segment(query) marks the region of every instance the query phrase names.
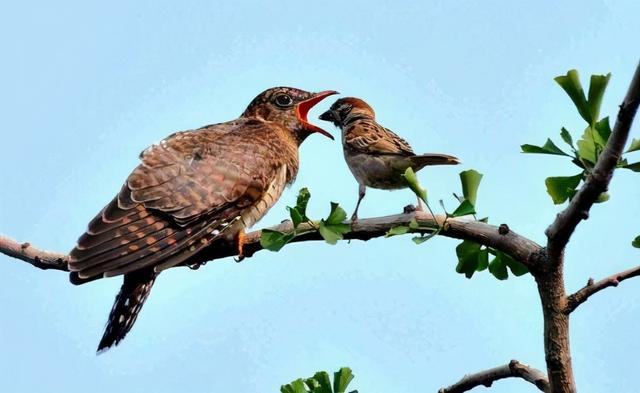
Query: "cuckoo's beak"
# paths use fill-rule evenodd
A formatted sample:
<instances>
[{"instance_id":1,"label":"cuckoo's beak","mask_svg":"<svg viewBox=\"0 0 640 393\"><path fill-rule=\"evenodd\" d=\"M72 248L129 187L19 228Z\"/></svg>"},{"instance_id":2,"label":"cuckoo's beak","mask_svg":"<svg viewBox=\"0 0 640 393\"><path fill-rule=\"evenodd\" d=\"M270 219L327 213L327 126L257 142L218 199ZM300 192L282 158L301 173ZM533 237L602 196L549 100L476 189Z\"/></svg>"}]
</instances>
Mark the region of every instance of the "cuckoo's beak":
<instances>
[{"instance_id":1,"label":"cuckoo's beak","mask_svg":"<svg viewBox=\"0 0 640 393\"><path fill-rule=\"evenodd\" d=\"M297 104L296 109L296 115L299 121L303 124L305 128L311 132L317 132L333 140L335 138L326 131L308 122L307 115L310 110L317 104L325 98L331 95L338 94L338 92L331 90L316 93L310 98Z\"/></svg>"}]
</instances>

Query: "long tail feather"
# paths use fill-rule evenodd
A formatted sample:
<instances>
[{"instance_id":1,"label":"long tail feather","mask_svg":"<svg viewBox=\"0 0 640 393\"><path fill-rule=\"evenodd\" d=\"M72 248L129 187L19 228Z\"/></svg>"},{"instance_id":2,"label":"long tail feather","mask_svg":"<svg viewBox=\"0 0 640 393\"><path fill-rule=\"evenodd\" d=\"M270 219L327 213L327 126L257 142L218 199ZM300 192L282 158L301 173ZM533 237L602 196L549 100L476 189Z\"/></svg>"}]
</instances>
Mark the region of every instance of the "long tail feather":
<instances>
[{"instance_id":1,"label":"long tail feather","mask_svg":"<svg viewBox=\"0 0 640 393\"><path fill-rule=\"evenodd\" d=\"M145 269L124 275L124 282L116 298L108 319L104 333L97 350L98 353L103 352L116 345L123 339L133 326L139 314L144 303L148 297L157 275L152 269Z\"/></svg>"}]
</instances>

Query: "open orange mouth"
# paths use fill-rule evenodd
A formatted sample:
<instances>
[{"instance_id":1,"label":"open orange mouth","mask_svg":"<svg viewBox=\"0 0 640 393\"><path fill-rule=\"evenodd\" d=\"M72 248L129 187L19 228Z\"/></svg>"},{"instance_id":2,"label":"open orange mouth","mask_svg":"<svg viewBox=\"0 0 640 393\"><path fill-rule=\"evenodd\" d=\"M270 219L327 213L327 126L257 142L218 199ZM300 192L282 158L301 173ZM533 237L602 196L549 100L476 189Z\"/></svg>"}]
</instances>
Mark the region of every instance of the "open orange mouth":
<instances>
[{"instance_id":1,"label":"open orange mouth","mask_svg":"<svg viewBox=\"0 0 640 393\"><path fill-rule=\"evenodd\" d=\"M331 134L324 130L308 122L307 116L309 111L317 104L325 98L331 95L338 94L338 91L328 90L314 94L312 98L306 100L301 102L295 107L297 119L304 125L304 128L312 132L316 132L328 137L333 140L334 138Z\"/></svg>"}]
</instances>

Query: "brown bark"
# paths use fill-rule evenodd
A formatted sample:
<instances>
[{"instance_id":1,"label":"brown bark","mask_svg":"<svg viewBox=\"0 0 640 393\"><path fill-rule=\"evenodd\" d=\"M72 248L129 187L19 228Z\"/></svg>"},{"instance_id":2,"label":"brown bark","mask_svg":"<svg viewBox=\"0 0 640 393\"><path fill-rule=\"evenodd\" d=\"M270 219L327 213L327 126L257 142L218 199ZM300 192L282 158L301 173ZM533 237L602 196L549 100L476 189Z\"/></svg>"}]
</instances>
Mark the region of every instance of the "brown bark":
<instances>
[{"instance_id":1,"label":"brown bark","mask_svg":"<svg viewBox=\"0 0 640 393\"><path fill-rule=\"evenodd\" d=\"M512 231L505 235L499 233L498 227L481 222L471 221L461 218L449 218L439 235L460 239L472 240L485 245L493 247L510 255L528 265L531 256L538 252L540 248L536 243L519 235ZM445 216L438 216L434 219L430 214L423 212L408 213L375 218L361 219L352 224L352 231L345 235L345 240L366 240L384 236L389 229L399 225L407 225L414 218L420 223L421 227L436 227L445 221ZM22 243L4 236L0 236L0 252L27 262L44 269L52 269L68 271L66 264L68 255L40 250L26 243ZM180 266L192 265L227 257L237 255L237 247L233 244L221 242L213 244L202 252ZM263 249L260 243L261 230L246 234L245 255L250 256ZM293 238L292 243L306 241L323 240L319 233L315 231L307 224L301 224L299 232L309 231ZM291 222L288 221L268 229L289 232L293 230Z\"/></svg>"},{"instance_id":2,"label":"brown bark","mask_svg":"<svg viewBox=\"0 0 640 393\"><path fill-rule=\"evenodd\" d=\"M460 393L468 391L476 387L481 386L489 387L497 380L508 378L520 378L535 385L541 392L549 392L549 384L546 376L541 371L527 365L521 363L516 360L511 360L508 364L485 370L477 373L466 375L458 382L445 388L440 389L437 393Z\"/></svg>"},{"instance_id":3,"label":"brown bark","mask_svg":"<svg viewBox=\"0 0 640 393\"><path fill-rule=\"evenodd\" d=\"M573 294L568 296L567 303L566 313L571 313L580 305L586 301L589 297L602 290L609 287L616 287L620 282L640 275L640 266L636 266L636 267L614 274L596 282L592 279L589 279L587 285Z\"/></svg>"},{"instance_id":4,"label":"brown bark","mask_svg":"<svg viewBox=\"0 0 640 393\"><path fill-rule=\"evenodd\" d=\"M569 316L565 312L567 301L565 290L563 274L563 264L562 260L555 261L543 260L543 269L534 273L542 306L544 325L544 340L545 358L547 366L547 374L550 386L550 392L557 393L575 393L576 389L571 360L571 355L569 337Z\"/></svg>"}]
</instances>

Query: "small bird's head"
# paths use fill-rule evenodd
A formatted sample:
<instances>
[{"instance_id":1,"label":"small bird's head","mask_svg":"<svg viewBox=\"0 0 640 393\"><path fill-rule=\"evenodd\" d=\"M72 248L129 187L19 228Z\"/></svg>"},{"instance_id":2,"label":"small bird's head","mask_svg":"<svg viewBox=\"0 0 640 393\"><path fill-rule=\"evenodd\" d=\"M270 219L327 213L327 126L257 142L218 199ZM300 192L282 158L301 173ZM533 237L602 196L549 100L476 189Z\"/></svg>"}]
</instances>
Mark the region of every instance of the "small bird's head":
<instances>
[{"instance_id":1,"label":"small bird's head","mask_svg":"<svg viewBox=\"0 0 640 393\"><path fill-rule=\"evenodd\" d=\"M301 142L309 135L316 132L333 139L333 136L326 131L308 122L307 115L311 108L325 98L338 92L330 90L317 93L313 93L298 89L289 87L274 87L266 90L256 97L249 105L242 115L244 117L254 117L281 124L296 135L297 139Z\"/></svg>"},{"instance_id":2,"label":"small bird's head","mask_svg":"<svg viewBox=\"0 0 640 393\"><path fill-rule=\"evenodd\" d=\"M366 118L375 119L375 113L372 107L370 106L364 101L358 98L352 97L339 98L326 112L325 112L319 116L319 119L332 122L336 126L341 128L353 119Z\"/></svg>"}]
</instances>

